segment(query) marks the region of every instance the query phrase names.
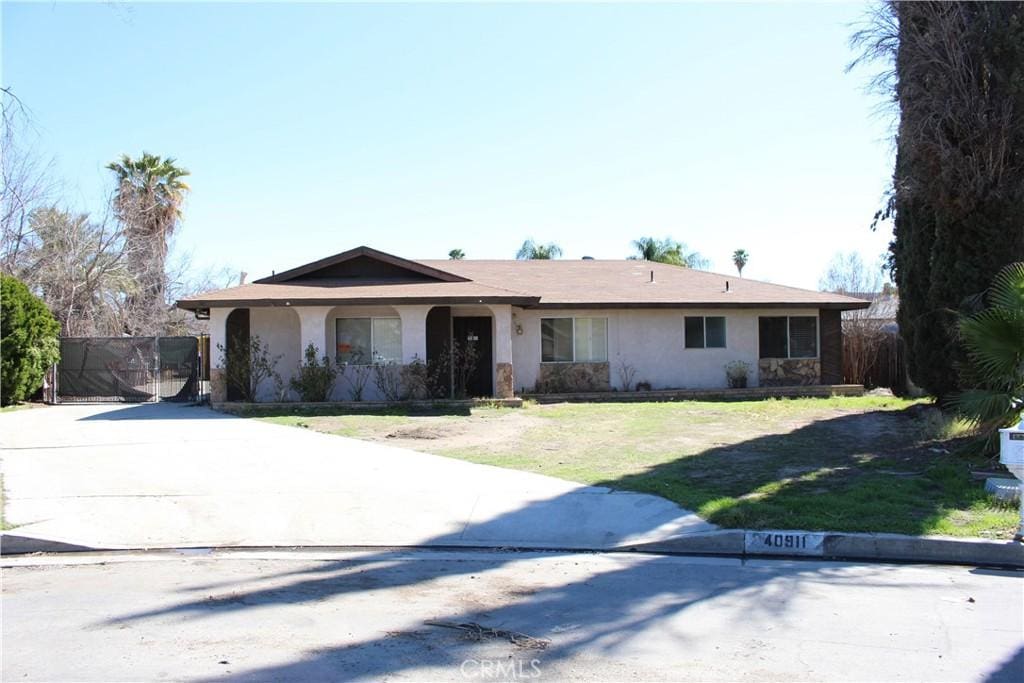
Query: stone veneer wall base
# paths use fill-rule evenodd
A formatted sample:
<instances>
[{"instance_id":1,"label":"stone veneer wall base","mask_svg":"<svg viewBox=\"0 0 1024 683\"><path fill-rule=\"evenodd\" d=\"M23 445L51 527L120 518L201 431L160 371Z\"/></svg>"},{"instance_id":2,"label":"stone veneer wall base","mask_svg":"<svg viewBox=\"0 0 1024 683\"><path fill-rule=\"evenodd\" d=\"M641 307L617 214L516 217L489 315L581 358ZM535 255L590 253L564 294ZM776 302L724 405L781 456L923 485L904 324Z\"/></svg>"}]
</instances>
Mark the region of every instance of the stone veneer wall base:
<instances>
[{"instance_id":1,"label":"stone veneer wall base","mask_svg":"<svg viewBox=\"0 0 1024 683\"><path fill-rule=\"evenodd\" d=\"M817 359L760 359L758 364L759 374L759 385L764 386L806 386L819 384L821 380L821 362Z\"/></svg>"}]
</instances>

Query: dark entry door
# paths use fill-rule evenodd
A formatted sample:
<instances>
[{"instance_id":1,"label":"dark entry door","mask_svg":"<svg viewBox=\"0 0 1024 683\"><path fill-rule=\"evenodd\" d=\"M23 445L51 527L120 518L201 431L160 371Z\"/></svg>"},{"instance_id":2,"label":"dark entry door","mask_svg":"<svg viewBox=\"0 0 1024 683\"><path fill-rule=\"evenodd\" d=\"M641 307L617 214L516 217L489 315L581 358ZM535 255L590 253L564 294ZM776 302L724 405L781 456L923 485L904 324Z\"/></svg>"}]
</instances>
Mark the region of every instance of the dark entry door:
<instances>
[{"instance_id":1,"label":"dark entry door","mask_svg":"<svg viewBox=\"0 0 1024 683\"><path fill-rule=\"evenodd\" d=\"M228 315L226 323L226 339L227 355L230 359L231 354L240 352L243 358L247 358L246 350L250 347L250 315L249 309L236 309ZM244 397L238 383L248 384L248 369L247 364L243 364L244 370L233 371L229 373L235 376L235 381L227 381L227 401L241 401Z\"/></svg>"},{"instance_id":2,"label":"dark entry door","mask_svg":"<svg viewBox=\"0 0 1024 683\"><path fill-rule=\"evenodd\" d=\"M463 348L470 347L475 350L476 361L465 375L465 395L471 397L489 397L493 395L492 371L493 367L491 317L453 317L453 343ZM460 373L456 371L456 394L460 388Z\"/></svg>"}]
</instances>

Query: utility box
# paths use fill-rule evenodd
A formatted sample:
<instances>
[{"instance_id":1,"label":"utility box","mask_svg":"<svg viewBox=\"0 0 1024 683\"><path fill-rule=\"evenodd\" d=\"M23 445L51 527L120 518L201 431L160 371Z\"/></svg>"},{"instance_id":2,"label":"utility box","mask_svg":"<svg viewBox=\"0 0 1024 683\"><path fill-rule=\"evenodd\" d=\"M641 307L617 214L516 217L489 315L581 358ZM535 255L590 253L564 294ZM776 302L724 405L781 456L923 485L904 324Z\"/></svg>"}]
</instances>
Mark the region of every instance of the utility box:
<instances>
[{"instance_id":1,"label":"utility box","mask_svg":"<svg viewBox=\"0 0 1024 683\"><path fill-rule=\"evenodd\" d=\"M1024 480L1024 420L1016 426L1000 430L1000 462L1005 466L1019 479Z\"/></svg>"},{"instance_id":2,"label":"utility box","mask_svg":"<svg viewBox=\"0 0 1024 683\"><path fill-rule=\"evenodd\" d=\"M1021 482L1022 494L1024 494L1024 418L1017 426L1000 430L1000 462ZM1017 541L1024 540L1024 495L1021 494L1020 507L1020 525L1015 537Z\"/></svg>"}]
</instances>

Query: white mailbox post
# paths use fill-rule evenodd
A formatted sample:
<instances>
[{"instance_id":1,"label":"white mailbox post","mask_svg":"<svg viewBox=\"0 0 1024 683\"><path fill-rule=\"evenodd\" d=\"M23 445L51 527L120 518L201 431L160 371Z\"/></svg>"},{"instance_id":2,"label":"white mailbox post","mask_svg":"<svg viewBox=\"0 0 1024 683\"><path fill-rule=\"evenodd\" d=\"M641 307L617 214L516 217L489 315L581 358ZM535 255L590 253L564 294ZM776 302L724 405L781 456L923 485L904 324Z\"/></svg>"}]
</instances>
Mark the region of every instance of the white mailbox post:
<instances>
[{"instance_id":1,"label":"white mailbox post","mask_svg":"<svg viewBox=\"0 0 1024 683\"><path fill-rule=\"evenodd\" d=\"M1021 519L1016 538L1020 541L1024 536L1024 418L1017 426L1000 430L1000 461L1021 483L1020 510Z\"/></svg>"}]
</instances>

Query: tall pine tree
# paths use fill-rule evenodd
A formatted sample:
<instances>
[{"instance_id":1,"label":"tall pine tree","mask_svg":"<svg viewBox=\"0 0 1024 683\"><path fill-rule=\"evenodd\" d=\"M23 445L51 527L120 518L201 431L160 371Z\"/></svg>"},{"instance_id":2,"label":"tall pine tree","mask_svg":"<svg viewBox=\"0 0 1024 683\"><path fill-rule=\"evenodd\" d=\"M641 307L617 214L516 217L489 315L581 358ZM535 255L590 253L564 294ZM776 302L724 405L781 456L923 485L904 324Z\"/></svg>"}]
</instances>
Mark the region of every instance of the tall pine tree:
<instances>
[{"instance_id":1,"label":"tall pine tree","mask_svg":"<svg viewBox=\"0 0 1024 683\"><path fill-rule=\"evenodd\" d=\"M1024 259L1024 2L891 2L883 7L872 30L857 36L869 56L888 56L896 66L891 84L900 115L892 199L887 212L894 220L894 237L891 247L893 274L900 291L899 325L907 346L910 373L915 382L941 398L959 389L957 367L964 357L956 329L957 313L974 308L996 274L1008 263Z\"/></svg>"}]
</instances>

